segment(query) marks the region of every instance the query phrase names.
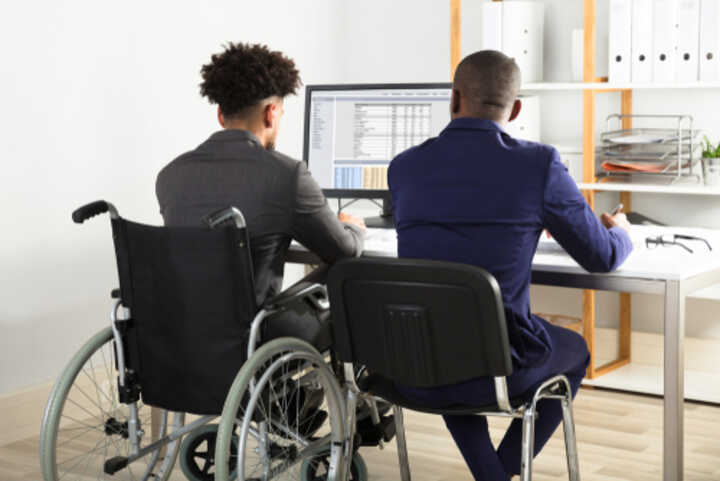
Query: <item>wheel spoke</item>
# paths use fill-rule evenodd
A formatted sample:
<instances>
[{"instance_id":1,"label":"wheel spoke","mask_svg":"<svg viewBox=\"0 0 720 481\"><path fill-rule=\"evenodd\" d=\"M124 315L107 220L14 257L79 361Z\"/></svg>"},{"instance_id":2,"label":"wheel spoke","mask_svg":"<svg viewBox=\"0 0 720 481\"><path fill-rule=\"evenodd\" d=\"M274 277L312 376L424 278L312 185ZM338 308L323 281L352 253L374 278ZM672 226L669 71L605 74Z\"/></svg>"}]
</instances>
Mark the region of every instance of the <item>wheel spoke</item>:
<instances>
[{"instance_id":1,"label":"wheel spoke","mask_svg":"<svg viewBox=\"0 0 720 481\"><path fill-rule=\"evenodd\" d=\"M72 403L80 409L87 413L90 417L94 417L93 418L97 416L97 414L91 412L86 408L74 400L68 397L67 400L68 401ZM100 417L100 421L103 422L102 417Z\"/></svg>"},{"instance_id":2,"label":"wheel spoke","mask_svg":"<svg viewBox=\"0 0 720 481\"><path fill-rule=\"evenodd\" d=\"M90 371L92 375L88 374L86 367L83 367L82 371L89 380L93 383L96 388L96 393L98 397L98 405L103 404L99 399L100 393L109 401L112 406L113 402L103 390L102 390L95 377L95 369L93 365L93 361L90 357Z\"/></svg>"},{"instance_id":3,"label":"wheel spoke","mask_svg":"<svg viewBox=\"0 0 720 481\"><path fill-rule=\"evenodd\" d=\"M128 408L118 400L115 382L116 370L113 363L112 334L109 328L94 336L73 358L62 372L57 386L66 386L61 390L53 390L53 397L49 400L43 425L55 432L46 431L40 436L42 463L58 473L49 477L48 481L81 481L115 479L148 481L148 475L155 481L166 481L174 464L181 442L171 443L162 459L152 453L119 471L113 479L104 474L104 461L113 457L128 457L131 447L124 423L128 421ZM138 402L138 428L150 425L152 414L148 407ZM184 416L178 412L175 416L176 423L168 422L170 432L182 423ZM154 470L153 466L161 459L163 464L161 470ZM117 424L112 425L106 422L113 417ZM141 447L146 446L145 437L141 437Z\"/></svg>"},{"instance_id":4,"label":"wheel spoke","mask_svg":"<svg viewBox=\"0 0 720 481\"><path fill-rule=\"evenodd\" d=\"M104 423L103 423L96 425L91 425L79 420L65 414L61 416L70 420L76 423L86 427L90 429L99 429L103 427ZM73 428L68 428L71 429Z\"/></svg>"},{"instance_id":5,"label":"wheel spoke","mask_svg":"<svg viewBox=\"0 0 720 481\"><path fill-rule=\"evenodd\" d=\"M82 458L64 473L60 478L60 479L70 472L83 461L85 457L92 456L96 452L101 449L100 444L104 442L107 442L106 439L100 439L93 448L89 452L80 454L66 460L57 464L58 467L68 463L76 459Z\"/></svg>"},{"instance_id":6,"label":"wheel spoke","mask_svg":"<svg viewBox=\"0 0 720 481\"><path fill-rule=\"evenodd\" d=\"M87 400L98 408L101 412L102 416L106 416L110 417L108 412L107 412L99 405L78 385L73 385L73 389L74 388L82 394ZM70 395L71 394L68 394L68 400Z\"/></svg>"}]
</instances>

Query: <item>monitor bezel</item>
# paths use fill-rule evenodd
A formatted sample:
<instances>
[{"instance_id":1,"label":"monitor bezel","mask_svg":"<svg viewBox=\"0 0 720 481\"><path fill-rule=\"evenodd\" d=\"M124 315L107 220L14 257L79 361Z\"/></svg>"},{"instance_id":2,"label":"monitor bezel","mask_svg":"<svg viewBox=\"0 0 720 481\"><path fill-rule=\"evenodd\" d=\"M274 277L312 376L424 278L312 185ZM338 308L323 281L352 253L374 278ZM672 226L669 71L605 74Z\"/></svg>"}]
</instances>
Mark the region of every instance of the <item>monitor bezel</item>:
<instances>
[{"instance_id":1,"label":"monitor bezel","mask_svg":"<svg viewBox=\"0 0 720 481\"><path fill-rule=\"evenodd\" d=\"M316 91L347 90L375 90L406 89L448 89L452 88L452 83L448 82L436 82L434 83L390 83L368 84L325 84L307 85L305 91L304 129L303 132L303 160L309 170L309 143L310 113L312 93ZM389 200L389 191L386 189L323 189L325 196L331 198L381 199Z\"/></svg>"}]
</instances>

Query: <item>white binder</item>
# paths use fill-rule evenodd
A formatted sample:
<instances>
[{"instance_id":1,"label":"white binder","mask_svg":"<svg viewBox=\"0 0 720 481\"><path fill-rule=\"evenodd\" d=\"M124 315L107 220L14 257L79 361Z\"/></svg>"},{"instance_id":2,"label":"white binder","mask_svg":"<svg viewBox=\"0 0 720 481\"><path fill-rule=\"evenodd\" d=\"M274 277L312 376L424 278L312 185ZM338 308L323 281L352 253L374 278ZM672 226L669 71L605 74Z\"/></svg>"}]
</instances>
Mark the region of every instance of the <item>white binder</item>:
<instances>
[{"instance_id":1,"label":"white binder","mask_svg":"<svg viewBox=\"0 0 720 481\"><path fill-rule=\"evenodd\" d=\"M715 82L720 81L720 0L701 0L700 27L700 54L699 58L700 68L700 81Z\"/></svg>"},{"instance_id":2,"label":"white binder","mask_svg":"<svg viewBox=\"0 0 720 481\"><path fill-rule=\"evenodd\" d=\"M676 75L676 67L675 63L676 57L678 28L677 30L677 22L678 0L655 0L653 14L653 78L654 82L674 82Z\"/></svg>"},{"instance_id":3,"label":"white binder","mask_svg":"<svg viewBox=\"0 0 720 481\"><path fill-rule=\"evenodd\" d=\"M677 21L678 29L678 46L676 60L676 82L696 82L699 77L699 47L700 35L699 31L700 15L700 0L679 0L678 7Z\"/></svg>"},{"instance_id":4,"label":"white binder","mask_svg":"<svg viewBox=\"0 0 720 481\"><path fill-rule=\"evenodd\" d=\"M538 82L543 80L544 18L544 3L535 1L515 1L511 2L490 2L503 4L502 43L503 47L502 51L507 55L515 59L522 73L523 83Z\"/></svg>"},{"instance_id":5,"label":"white binder","mask_svg":"<svg viewBox=\"0 0 720 481\"><path fill-rule=\"evenodd\" d=\"M480 24L481 32L477 35L473 33L463 33L463 38L470 38L479 37L479 44L477 50L491 49L500 51L515 59L521 71L523 83L543 81L543 57L544 3L534 1L514 1L512 2L481 2ZM476 50L466 51L470 53Z\"/></svg>"},{"instance_id":6,"label":"white binder","mask_svg":"<svg viewBox=\"0 0 720 481\"><path fill-rule=\"evenodd\" d=\"M632 44L631 49L632 53L631 70L632 82L643 83L651 82L653 77L652 61L653 23L652 10L653 12L653 0L632 0Z\"/></svg>"},{"instance_id":7,"label":"white binder","mask_svg":"<svg viewBox=\"0 0 720 481\"><path fill-rule=\"evenodd\" d=\"M631 73L631 66L632 22L632 0L610 0L609 11L609 81L614 83L619 82L631 82L632 78Z\"/></svg>"},{"instance_id":8,"label":"white binder","mask_svg":"<svg viewBox=\"0 0 720 481\"><path fill-rule=\"evenodd\" d=\"M495 50L502 51L502 34L503 2L483 2L481 11L480 34L480 43L478 49L468 51L467 55L478 50ZM464 37L473 35L469 33L462 36Z\"/></svg>"}]
</instances>

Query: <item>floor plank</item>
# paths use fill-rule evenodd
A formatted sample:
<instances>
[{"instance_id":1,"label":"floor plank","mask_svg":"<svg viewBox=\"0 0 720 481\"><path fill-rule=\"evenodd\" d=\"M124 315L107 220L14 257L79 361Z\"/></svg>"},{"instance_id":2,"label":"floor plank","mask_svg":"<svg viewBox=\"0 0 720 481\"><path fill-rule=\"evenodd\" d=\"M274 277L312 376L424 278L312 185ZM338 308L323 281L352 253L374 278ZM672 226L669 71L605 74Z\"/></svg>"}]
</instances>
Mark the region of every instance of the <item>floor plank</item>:
<instances>
[{"instance_id":1,"label":"floor plank","mask_svg":"<svg viewBox=\"0 0 720 481\"><path fill-rule=\"evenodd\" d=\"M579 443L581 473L584 481L656 481L662 479L662 402L658 399L599 390L581 389L575 404L576 427ZM441 417L411 412L405 412L406 428L412 474L415 481L471 481L472 477L445 427ZM720 481L718 462L720 458L720 407L686 403L686 433L685 480L690 481ZM38 436L0 446L0 481L41 481L38 457ZM562 430L558 431L535 461L535 481L545 481L567 479ZM393 442L383 449L362 448L361 453L367 463L371 481L396 481L399 477L397 453ZM508 421L501 419L490 419L491 436L496 443L501 439ZM186 479L177 465L171 479L177 481Z\"/></svg>"}]
</instances>

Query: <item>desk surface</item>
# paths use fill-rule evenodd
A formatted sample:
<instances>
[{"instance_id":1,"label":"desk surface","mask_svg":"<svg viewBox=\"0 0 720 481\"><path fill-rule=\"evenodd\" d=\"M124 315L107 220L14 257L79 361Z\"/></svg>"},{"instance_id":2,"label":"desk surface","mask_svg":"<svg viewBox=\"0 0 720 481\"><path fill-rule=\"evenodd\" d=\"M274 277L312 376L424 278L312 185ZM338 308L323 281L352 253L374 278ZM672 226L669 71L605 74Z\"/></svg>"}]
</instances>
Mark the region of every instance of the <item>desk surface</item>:
<instances>
[{"instance_id":1,"label":"desk surface","mask_svg":"<svg viewBox=\"0 0 720 481\"><path fill-rule=\"evenodd\" d=\"M720 269L720 230L680 227L633 226L631 232L634 248L628 259L611 275L618 277L669 280L684 280L706 272ZM587 272L581 267L553 240L542 236L532 266L533 271L554 272L570 274L582 274ZM395 231L390 229L368 229L368 234L363 255L377 257L397 257L397 244ZM704 243L696 241L680 241L694 250L692 254L677 246L659 246L648 250L645 245L645 238L652 236L663 235L670 239L673 234L684 234L705 238L715 250L709 252ZM303 249L300 245L294 244L292 249Z\"/></svg>"}]
</instances>

